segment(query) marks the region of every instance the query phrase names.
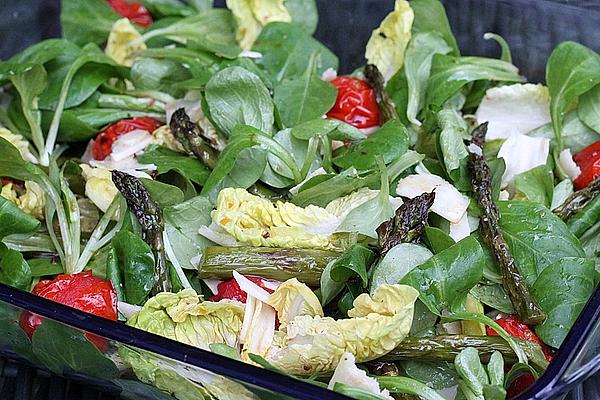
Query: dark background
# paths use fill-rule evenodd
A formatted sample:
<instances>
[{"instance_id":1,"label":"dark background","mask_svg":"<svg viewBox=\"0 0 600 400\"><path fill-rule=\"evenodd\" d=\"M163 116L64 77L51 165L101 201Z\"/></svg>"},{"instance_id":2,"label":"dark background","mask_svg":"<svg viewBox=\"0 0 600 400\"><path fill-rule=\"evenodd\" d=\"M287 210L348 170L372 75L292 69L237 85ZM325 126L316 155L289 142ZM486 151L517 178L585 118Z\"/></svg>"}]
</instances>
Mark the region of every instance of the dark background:
<instances>
[{"instance_id":1,"label":"dark background","mask_svg":"<svg viewBox=\"0 0 600 400\"><path fill-rule=\"evenodd\" d=\"M483 55L497 57L500 52L496 42L483 40L484 32L493 32L502 35L511 46L514 62L531 81L543 81L546 60L552 48L563 40L575 40L600 52L600 0L442 0L446 7L450 23L464 55ZM364 48L371 32L393 7L394 0L317 0L320 18L316 36L339 56L342 72L349 72L364 64ZM0 59L4 59L45 38L60 36L59 16L60 0L0 0ZM216 4L223 5L225 0L217 0Z\"/></svg>"}]
</instances>

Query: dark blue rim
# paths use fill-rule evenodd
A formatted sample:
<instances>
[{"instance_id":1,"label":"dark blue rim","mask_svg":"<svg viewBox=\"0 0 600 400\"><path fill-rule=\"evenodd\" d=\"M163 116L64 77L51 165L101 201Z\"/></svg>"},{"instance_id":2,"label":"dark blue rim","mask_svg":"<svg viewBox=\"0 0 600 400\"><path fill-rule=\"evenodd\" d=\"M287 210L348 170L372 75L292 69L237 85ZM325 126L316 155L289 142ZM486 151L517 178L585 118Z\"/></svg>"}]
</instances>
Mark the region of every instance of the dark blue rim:
<instances>
[{"instance_id":1,"label":"dark blue rim","mask_svg":"<svg viewBox=\"0 0 600 400\"><path fill-rule=\"evenodd\" d=\"M570 391L574 385L588 378L600 369L600 357L597 356L587 362L586 367L582 366L582 370L568 378L564 377L567 370L588 341L589 336L600 319L600 286L598 286L592 296L588 301L554 357L544 374L526 391L512 400L544 400L557 397Z\"/></svg>"},{"instance_id":2,"label":"dark blue rim","mask_svg":"<svg viewBox=\"0 0 600 400\"><path fill-rule=\"evenodd\" d=\"M238 361L141 330L136 329L121 323L95 316L0 283L0 301L71 326L112 340L158 354L224 376L284 395L299 399L314 400L330 399L335 400L349 400L350 398L343 395L294 378Z\"/></svg>"}]
</instances>

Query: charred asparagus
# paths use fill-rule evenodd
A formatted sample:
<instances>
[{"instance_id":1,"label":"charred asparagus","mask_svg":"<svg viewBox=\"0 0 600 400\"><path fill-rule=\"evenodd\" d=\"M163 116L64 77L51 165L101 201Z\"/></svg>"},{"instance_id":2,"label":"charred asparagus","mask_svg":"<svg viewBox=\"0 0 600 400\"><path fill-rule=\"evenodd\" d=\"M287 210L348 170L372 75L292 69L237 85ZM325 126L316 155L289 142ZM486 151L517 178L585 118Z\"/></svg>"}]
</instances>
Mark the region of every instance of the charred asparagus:
<instances>
[{"instance_id":1,"label":"charred asparagus","mask_svg":"<svg viewBox=\"0 0 600 400\"><path fill-rule=\"evenodd\" d=\"M378 103L381 115L381 123L383 124L392 119L398 119L398 114L394 104L389 95L385 89L385 84L384 79L381 73L375 65L369 64L365 66L364 72L365 78L368 84L375 90L377 103Z\"/></svg>"},{"instance_id":2,"label":"charred asparagus","mask_svg":"<svg viewBox=\"0 0 600 400\"><path fill-rule=\"evenodd\" d=\"M600 177L598 177L585 188L575 192L566 199L564 203L554 210L554 213L562 219L566 221L571 217L581 211L586 205L590 203L596 198L600 192Z\"/></svg>"},{"instance_id":3,"label":"charred asparagus","mask_svg":"<svg viewBox=\"0 0 600 400\"><path fill-rule=\"evenodd\" d=\"M500 337L494 336L441 335L428 337L409 337L403 340L401 344L390 352L377 360L378 362L385 361L417 360L422 361L442 361L453 362L457 354L468 347L473 347L478 350L483 362L487 362L494 351L500 351L508 362L514 363L518 361L517 357L507 342ZM514 339L524 350L532 364L538 369L542 370L546 368L548 363L538 345L529 341Z\"/></svg>"},{"instance_id":4,"label":"charred asparagus","mask_svg":"<svg viewBox=\"0 0 600 400\"><path fill-rule=\"evenodd\" d=\"M215 278L220 279L231 278L234 270L245 275L254 275L277 280L284 281L295 277L300 281L310 286L319 286L320 277L323 270L329 262L339 257L339 253L322 250L308 249L295 249L260 247L230 247L210 246L205 249L202 262L199 267L199 278Z\"/></svg>"},{"instance_id":5,"label":"charred asparagus","mask_svg":"<svg viewBox=\"0 0 600 400\"><path fill-rule=\"evenodd\" d=\"M163 233L164 227L163 222L162 211L158 205L151 197L149 193L140 180L135 177L117 170L112 170L112 180L117 188L126 200L129 210L135 215L141 226L142 230L142 238L151 248L153 252L155 263L155 272L157 281L151 292L152 295L162 292L171 291L171 284L169 272L169 268L166 261L163 238Z\"/></svg>"},{"instance_id":6,"label":"charred asparagus","mask_svg":"<svg viewBox=\"0 0 600 400\"><path fill-rule=\"evenodd\" d=\"M392 219L381 224L376 230L379 238L379 245L383 256L386 253L393 247L400 243L410 243L418 242L427 222L428 213L435 199L435 192L425 193L412 199L406 200L402 206L397 209L395 215Z\"/></svg>"},{"instance_id":7,"label":"charred asparagus","mask_svg":"<svg viewBox=\"0 0 600 400\"><path fill-rule=\"evenodd\" d=\"M195 157L208 167L213 169L216 163L218 156L214 149L205 143L198 126L191 121L184 108L179 108L173 114L169 125L172 132L175 137L189 154Z\"/></svg>"},{"instance_id":8,"label":"charred asparagus","mask_svg":"<svg viewBox=\"0 0 600 400\"><path fill-rule=\"evenodd\" d=\"M480 150L474 149L470 152L469 167L472 177L473 189L481 210L479 229L485 242L492 250L501 269L503 278L503 284L514 307L522 322L529 325L538 325L544 321L545 315L529 291L528 286L519 272L515 261L499 228L499 212L492 199L491 172L481 151L487 130L487 122L474 129L472 144Z\"/></svg>"}]
</instances>

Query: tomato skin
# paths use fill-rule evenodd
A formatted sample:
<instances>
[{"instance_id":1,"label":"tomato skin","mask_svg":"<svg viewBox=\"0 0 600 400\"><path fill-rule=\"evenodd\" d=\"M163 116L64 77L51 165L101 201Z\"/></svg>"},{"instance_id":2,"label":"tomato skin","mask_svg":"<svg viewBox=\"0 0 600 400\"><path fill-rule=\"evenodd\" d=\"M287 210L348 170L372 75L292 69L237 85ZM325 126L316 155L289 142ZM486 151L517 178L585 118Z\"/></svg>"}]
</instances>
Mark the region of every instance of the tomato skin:
<instances>
[{"instance_id":1,"label":"tomato skin","mask_svg":"<svg viewBox=\"0 0 600 400\"><path fill-rule=\"evenodd\" d=\"M130 3L124 0L107 0L108 3L114 11L123 17L128 18L131 22L136 24L141 27L146 28L154 22L152 17L149 12L141 3L135 2Z\"/></svg>"},{"instance_id":2,"label":"tomato skin","mask_svg":"<svg viewBox=\"0 0 600 400\"><path fill-rule=\"evenodd\" d=\"M94 276L90 270L76 274L66 274L58 275L55 279L40 281L34 288L32 292L37 295L45 298L101 317L116 321L118 317L116 293L111 282ZM20 318L20 326L30 338L35 331L42 323L43 318L28 311L24 311ZM106 340L98 336L85 333L86 337L101 350L109 348Z\"/></svg>"},{"instance_id":3,"label":"tomato skin","mask_svg":"<svg viewBox=\"0 0 600 400\"><path fill-rule=\"evenodd\" d=\"M376 126L380 124L380 115L375 92L365 81L354 77L337 77L330 82L337 87L338 93L336 101L333 107L327 114L328 117L343 121L358 128L367 128Z\"/></svg>"},{"instance_id":4,"label":"tomato skin","mask_svg":"<svg viewBox=\"0 0 600 400\"><path fill-rule=\"evenodd\" d=\"M163 124L161 122L150 117L138 117L131 119L125 119L114 123L98 134L91 149L93 158L96 160L101 161L107 158L112 153L112 145L117 138L122 135L138 129L145 130L151 133Z\"/></svg>"},{"instance_id":5,"label":"tomato skin","mask_svg":"<svg viewBox=\"0 0 600 400\"><path fill-rule=\"evenodd\" d=\"M535 378L532 373L527 373L520 376L510 383L507 389L507 398L510 399L522 393L536 382Z\"/></svg>"},{"instance_id":6,"label":"tomato skin","mask_svg":"<svg viewBox=\"0 0 600 400\"><path fill-rule=\"evenodd\" d=\"M600 141L597 141L588 146L572 157L573 159L580 169L581 173L573 182L576 189L582 189L586 187L596 178L600 175Z\"/></svg>"},{"instance_id":7,"label":"tomato skin","mask_svg":"<svg viewBox=\"0 0 600 400\"><path fill-rule=\"evenodd\" d=\"M573 181L574 187L578 190L582 189L586 187L595 179L600 175L600 155L595 161L586 164L584 168L580 167L581 171L580 175Z\"/></svg>"},{"instance_id":8,"label":"tomato skin","mask_svg":"<svg viewBox=\"0 0 600 400\"><path fill-rule=\"evenodd\" d=\"M236 300L245 304L247 300L247 296L246 292L242 291L239 285L235 279L231 279L224 281L220 282L217 286L217 293L208 299L211 301L217 302L224 299ZM261 277L245 276L247 278L251 281L267 291L272 294L273 290L265 286L264 280Z\"/></svg>"}]
</instances>

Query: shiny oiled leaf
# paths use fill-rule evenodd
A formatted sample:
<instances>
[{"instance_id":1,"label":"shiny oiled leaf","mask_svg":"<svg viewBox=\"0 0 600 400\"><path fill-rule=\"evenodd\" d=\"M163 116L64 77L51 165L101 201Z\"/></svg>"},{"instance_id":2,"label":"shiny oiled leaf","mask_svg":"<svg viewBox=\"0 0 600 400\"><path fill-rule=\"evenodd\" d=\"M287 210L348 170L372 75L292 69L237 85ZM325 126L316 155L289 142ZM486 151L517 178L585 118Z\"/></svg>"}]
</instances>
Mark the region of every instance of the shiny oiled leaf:
<instances>
[{"instance_id":1,"label":"shiny oiled leaf","mask_svg":"<svg viewBox=\"0 0 600 400\"><path fill-rule=\"evenodd\" d=\"M482 278L485 261L483 251L477 240L473 237L467 237L435 255L419 266L413 269L402 281L418 290L420 294L419 298L424 302L431 311L439 315L445 309L458 310L462 307L467 294Z\"/></svg>"}]
</instances>

